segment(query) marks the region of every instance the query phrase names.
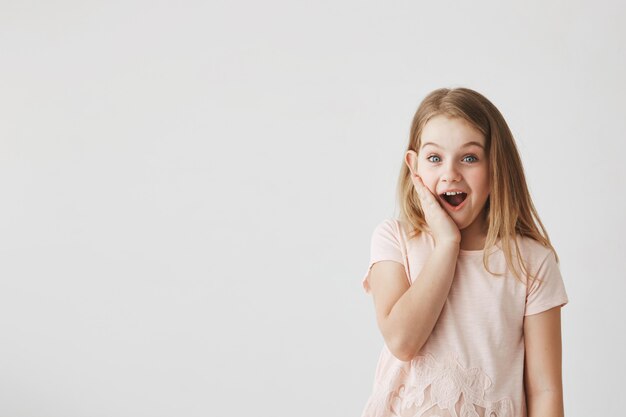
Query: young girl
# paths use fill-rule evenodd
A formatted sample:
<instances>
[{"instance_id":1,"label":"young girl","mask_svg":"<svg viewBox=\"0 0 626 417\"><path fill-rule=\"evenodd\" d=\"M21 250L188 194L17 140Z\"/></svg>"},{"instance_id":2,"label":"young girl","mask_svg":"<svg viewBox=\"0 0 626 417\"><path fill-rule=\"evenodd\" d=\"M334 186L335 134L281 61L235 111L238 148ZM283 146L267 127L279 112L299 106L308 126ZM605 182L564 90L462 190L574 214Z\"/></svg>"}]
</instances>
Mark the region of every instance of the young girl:
<instances>
[{"instance_id":1,"label":"young girl","mask_svg":"<svg viewBox=\"0 0 626 417\"><path fill-rule=\"evenodd\" d=\"M370 260L362 287L373 296L377 323L385 342L378 360L372 391L361 417L411 416L468 417L563 417L560 310L568 301L556 254L529 194L520 158L512 134L499 110L484 96L468 88L442 89L431 92L421 103L414 117L398 186L400 219L388 218L378 224L372 235Z\"/></svg>"}]
</instances>

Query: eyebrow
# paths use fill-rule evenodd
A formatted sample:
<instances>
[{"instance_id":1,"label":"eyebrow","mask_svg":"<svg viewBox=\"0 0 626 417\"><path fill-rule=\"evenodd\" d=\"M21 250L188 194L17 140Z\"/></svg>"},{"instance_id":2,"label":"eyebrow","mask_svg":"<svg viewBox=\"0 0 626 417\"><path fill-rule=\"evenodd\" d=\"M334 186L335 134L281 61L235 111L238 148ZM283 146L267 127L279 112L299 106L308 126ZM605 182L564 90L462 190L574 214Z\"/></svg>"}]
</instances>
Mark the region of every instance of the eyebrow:
<instances>
[{"instance_id":1,"label":"eyebrow","mask_svg":"<svg viewBox=\"0 0 626 417\"><path fill-rule=\"evenodd\" d=\"M478 146L484 150L484 146L480 143L475 141L470 141L461 146L461 148L463 148L468 147L473 145ZM428 145L431 145L436 147L441 148L440 146L435 143L431 142L427 142L423 144L422 144L421 148L423 148Z\"/></svg>"}]
</instances>

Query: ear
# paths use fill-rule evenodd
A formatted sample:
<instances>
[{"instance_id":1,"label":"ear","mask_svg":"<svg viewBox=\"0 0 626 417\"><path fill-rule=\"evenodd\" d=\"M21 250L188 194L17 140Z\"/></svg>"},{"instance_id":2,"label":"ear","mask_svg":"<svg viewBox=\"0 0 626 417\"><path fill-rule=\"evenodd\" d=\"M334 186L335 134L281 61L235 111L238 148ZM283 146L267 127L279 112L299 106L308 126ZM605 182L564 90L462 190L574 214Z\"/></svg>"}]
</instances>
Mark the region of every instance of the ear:
<instances>
[{"instance_id":1,"label":"ear","mask_svg":"<svg viewBox=\"0 0 626 417\"><path fill-rule=\"evenodd\" d=\"M408 150L405 155L405 161L412 175L417 173L418 163L418 157L416 152L412 150Z\"/></svg>"}]
</instances>

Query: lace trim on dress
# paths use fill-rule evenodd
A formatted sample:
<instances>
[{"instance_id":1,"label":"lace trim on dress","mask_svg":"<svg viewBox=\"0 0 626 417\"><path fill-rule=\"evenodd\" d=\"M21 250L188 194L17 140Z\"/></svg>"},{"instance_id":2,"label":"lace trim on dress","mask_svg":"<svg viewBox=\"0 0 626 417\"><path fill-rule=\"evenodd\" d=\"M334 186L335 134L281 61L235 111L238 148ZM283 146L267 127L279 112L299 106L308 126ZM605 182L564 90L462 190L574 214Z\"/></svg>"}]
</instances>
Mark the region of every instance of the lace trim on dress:
<instances>
[{"instance_id":1,"label":"lace trim on dress","mask_svg":"<svg viewBox=\"0 0 626 417\"><path fill-rule=\"evenodd\" d=\"M431 353L421 356L417 356L409 362L397 361L378 383L364 415L380 417L386 416L411 417L436 416L469 417L513 417L513 404L509 396L496 401L490 401L485 398L485 392L492 384L491 379L479 368L464 368L455 356L451 355L438 362ZM476 406L480 407L477 411Z\"/></svg>"}]
</instances>

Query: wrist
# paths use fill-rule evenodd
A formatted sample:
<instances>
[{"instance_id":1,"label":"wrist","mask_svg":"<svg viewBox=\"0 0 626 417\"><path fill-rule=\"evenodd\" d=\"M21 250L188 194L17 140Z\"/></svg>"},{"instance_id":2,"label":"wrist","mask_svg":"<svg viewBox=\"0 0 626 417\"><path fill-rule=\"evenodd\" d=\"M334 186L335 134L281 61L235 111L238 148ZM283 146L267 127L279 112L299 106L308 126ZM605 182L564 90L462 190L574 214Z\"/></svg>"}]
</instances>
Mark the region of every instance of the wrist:
<instances>
[{"instance_id":1,"label":"wrist","mask_svg":"<svg viewBox=\"0 0 626 417\"><path fill-rule=\"evenodd\" d=\"M437 247L449 249L453 249L460 250L460 241L458 241L450 239L451 240L445 240L435 241L435 247Z\"/></svg>"}]
</instances>

